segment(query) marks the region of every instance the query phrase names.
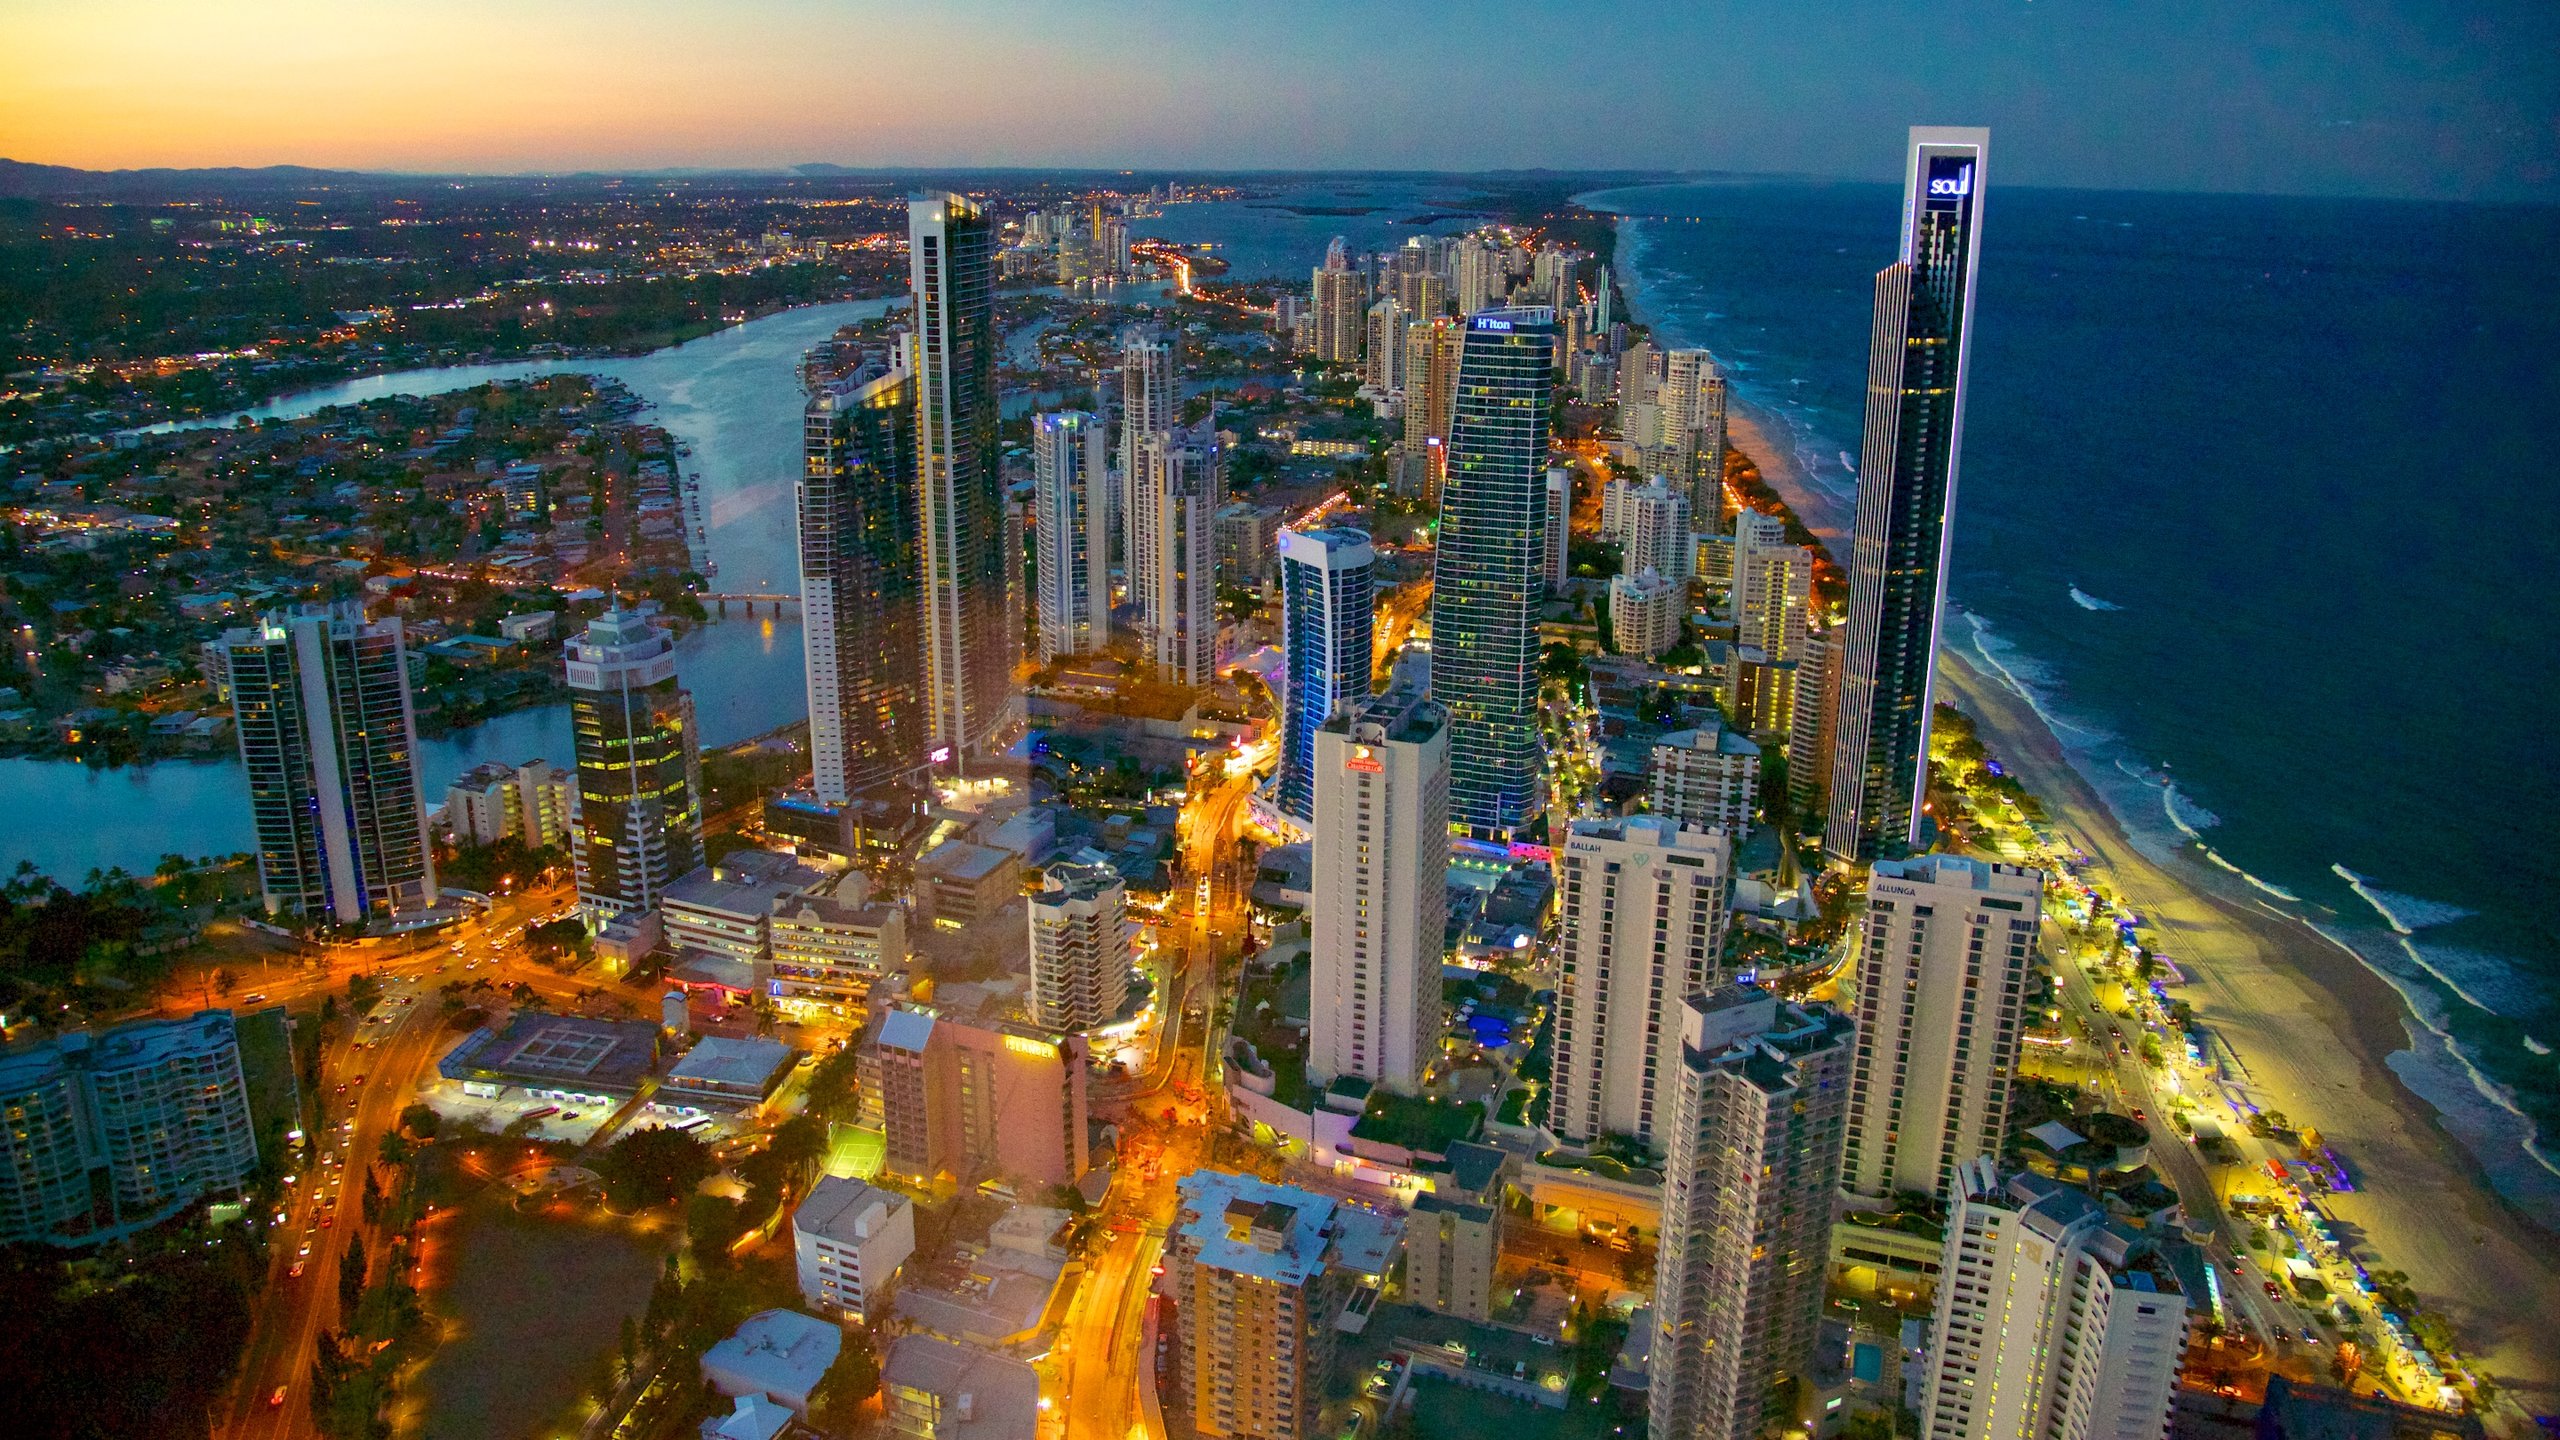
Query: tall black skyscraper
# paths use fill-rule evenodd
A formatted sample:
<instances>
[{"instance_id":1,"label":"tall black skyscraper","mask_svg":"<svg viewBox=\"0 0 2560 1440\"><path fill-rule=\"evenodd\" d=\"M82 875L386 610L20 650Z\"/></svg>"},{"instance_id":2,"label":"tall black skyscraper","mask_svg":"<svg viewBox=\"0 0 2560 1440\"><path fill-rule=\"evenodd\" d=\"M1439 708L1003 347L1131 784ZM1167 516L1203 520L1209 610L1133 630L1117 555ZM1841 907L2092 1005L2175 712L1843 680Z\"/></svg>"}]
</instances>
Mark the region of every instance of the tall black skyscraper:
<instances>
[{"instance_id":1,"label":"tall black skyscraper","mask_svg":"<svg viewBox=\"0 0 2560 1440\"><path fill-rule=\"evenodd\" d=\"M1900 260L1878 274L1864 438L1850 569L1825 848L1838 861L1906 853L1916 842L1923 798L1934 666L1945 596L1945 569L1958 471L1966 364L1988 141L1986 129L1915 127L1910 134Z\"/></svg>"},{"instance_id":2,"label":"tall black skyscraper","mask_svg":"<svg viewBox=\"0 0 2560 1440\"><path fill-rule=\"evenodd\" d=\"M1020 570L1023 556L1006 545L1005 503L999 465L991 220L976 203L956 194L910 200L911 281L916 310L918 416L927 741L932 762L962 768L997 741L1018 712L1011 679L1019 626L1007 607L1011 573Z\"/></svg>"},{"instance_id":3,"label":"tall black skyscraper","mask_svg":"<svg viewBox=\"0 0 2560 1440\"><path fill-rule=\"evenodd\" d=\"M840 385L820 390L807 404L798 514L806 670L812 733L812 787L818 800L833 806L925 765L922 697L923 591L920 565L917 381L903 348Z\"/></svg>"},{"instance_id":4,"label":"tall black skyscraper","mask_svg":"<svg viewBox=\"0 0 2560 1440\"><path fill-rule=\"evenodd\" d=\"M1458 370L1435 562L1431 694L1450 711L1451 820L1482 839L1506 839L1533 819L1541 800L1542 759L1538 733L1538 605L1543 593L1547 462L1554 326L1552 312L1542 307L1485 310L1468 318Z\"/></svg>"}]
</instances>

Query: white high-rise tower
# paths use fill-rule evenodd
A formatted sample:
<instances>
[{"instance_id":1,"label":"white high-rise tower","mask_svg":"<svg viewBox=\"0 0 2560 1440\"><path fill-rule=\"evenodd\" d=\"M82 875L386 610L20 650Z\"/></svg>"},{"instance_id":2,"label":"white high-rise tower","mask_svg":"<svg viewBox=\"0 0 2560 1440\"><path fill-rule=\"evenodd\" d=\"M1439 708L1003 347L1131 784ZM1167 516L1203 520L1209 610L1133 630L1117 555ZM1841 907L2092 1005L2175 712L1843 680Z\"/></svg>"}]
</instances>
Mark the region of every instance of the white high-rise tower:
<instances>
[{"instance_id":1,"label":"white high-rise tower","mask_svg":"<svg viewBox=\"0 0 2560 1440\"><path fill-rule=\"evenodd\" d=\"M1084 411L1066 411L1037 416L1033 429L1036 612L1042 662L1101 649L1110 637L1109 516L1108 456L1102 420Z\"/></svg>"},{"instance_id":2,"label":"white high-rise tower","mask_svg":"<svg viewBox=\"0 0 2560 1440\"><path fill-rule=\"evenodd\" d=\"M1416 1089L1434 1055L1442 1021L1439 975L1444 951L1449 833L1449 722L1446 708L1407 687L1368 699L1336 714L1317 734L1314 760L1313 875L1310 907L1311 987L1307 1072L1320 1083L1351 1074L1408 1094Z\"/></svg>"}]
</instances>

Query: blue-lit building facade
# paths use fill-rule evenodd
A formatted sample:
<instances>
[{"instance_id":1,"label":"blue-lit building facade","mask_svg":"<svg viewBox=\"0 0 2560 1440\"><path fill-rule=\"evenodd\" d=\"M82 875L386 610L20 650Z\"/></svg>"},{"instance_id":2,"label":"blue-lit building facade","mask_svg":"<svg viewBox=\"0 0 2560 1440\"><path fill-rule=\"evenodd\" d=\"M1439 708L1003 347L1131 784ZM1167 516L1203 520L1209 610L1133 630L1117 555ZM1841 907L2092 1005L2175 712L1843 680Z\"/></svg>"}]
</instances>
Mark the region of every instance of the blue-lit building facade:
<instances>
[{"instance_id":1,"label":"blue-lit building facade","mask_svg":"<svg viewBox=\"0 0 2560 1440\"><path fill-rule=\"evenodd\" d=\"M1540 306L1480 311L1466 321L1454 399L1437 543L1432 611L1431 694L1450 711L1451 823L1479 839L1504 842L1529 825L1541 809L1543 768L1537 721L1539 677L1538 608L1543 592L1554 312Z\"/></svg>"},{"instance_id":2,"label":"blue-lit building facade","mask_svg":"<svg viewBox=\"0 0 2560 1440\"><path fill-rule=\"evenodd\" d=\"M1918 845L1926 776L1929 725L1959 458L1971 310L1988 144L1988 130L1916 126L1910 133L1900 258L1877 275L1863 446L1849 570L1850 593L1843 635L1825 850L1837 862L1906 855Z\"/></svg>"},{"instance_id":3,"label":"blue-lit building facade","mask_svg":"<svg viewBox=\"0 0 2560 1440\"><path fill-rule=\"evenodd\" d=\"M1312 817L1315 735L1338 707L1369 695L1372 670L1375 554L1368 534L1355 528L1333 527L1300 532L1283 530L1277 539L1283 599L1285 668L1278 801L1282 814L1303 826Z\"/></svg>"}]
</instances>

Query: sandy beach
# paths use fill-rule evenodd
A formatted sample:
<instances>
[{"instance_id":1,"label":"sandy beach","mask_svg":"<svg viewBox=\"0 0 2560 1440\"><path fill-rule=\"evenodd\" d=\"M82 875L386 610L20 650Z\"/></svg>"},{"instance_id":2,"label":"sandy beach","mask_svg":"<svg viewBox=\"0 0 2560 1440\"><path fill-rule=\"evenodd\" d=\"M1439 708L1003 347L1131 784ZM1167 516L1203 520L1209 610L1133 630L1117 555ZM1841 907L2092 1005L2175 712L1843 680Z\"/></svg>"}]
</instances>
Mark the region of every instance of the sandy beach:
<instances>
[{"instance_id":1,"label":"sandy beach","mask_svg":"<svg viewBox=\"0 0 2560 1440\"><path fill-rule=\"evenodd\" d=\"M1942 694L1977 721L1983 741L2045 804L2054 824L2104 867L2110 884L2160 935L2160 949L2190 969L2195 980L2180 993L2254 1080L2256 1102L2318 1129L2369 1187L2323 1203L2387 1267L2405 1271L2425 1304L2444 1314L2501 1388L2531 1413L2560 1410L2560 1344L2545 1327L2560 1310L2560 1240L2497 1196L2469 1152L2443 1130L2432 1106L2402 1085L2385 1060L2411 1047L2409 1011L2399 994L2357 960L2304 927L2222 893L2200 864L2191 877L2156 864L2134 847L2028 705L1949 650L1941 653Z\"/></svg>"}]
</instances>

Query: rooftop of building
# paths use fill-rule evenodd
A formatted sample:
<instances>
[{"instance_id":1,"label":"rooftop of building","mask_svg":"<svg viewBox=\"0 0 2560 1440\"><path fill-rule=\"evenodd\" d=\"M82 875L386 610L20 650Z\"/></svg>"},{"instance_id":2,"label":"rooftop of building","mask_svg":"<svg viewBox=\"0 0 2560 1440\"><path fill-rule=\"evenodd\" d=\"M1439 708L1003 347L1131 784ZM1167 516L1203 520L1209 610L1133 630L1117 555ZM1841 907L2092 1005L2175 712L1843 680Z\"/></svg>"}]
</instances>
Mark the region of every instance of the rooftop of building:
<instances>
[{"instance_id":1,"label":"rooftop of building","mask_svg":"<svg viewBox=\"0 0 2560 1440\"><path fill-rule=\"evenodd\" d=\"M730 1414L704 1419L699 1433L703 1440L775 1440L790 1431L797 1418L791 1410L757 1393L738 1397Z\"/></svg>"},{"instance_id":2,"label":"rooftop of building","mask_svg":"<svg viewBox=\"0 0 2560 1440\"><path fill-rule=\"evenodd\" d=\"M916 869L919 875L929 874L970 882L986 880L1014 858L1010 852L954 838L933 849L917 862Z\"/></svg>"},{"instance_id":3,"label":"rooftop of building","mask_svg":"<svg viewBox=\"0 0 2560 1440\"><path fill-rule=\"evenodd\" d=\"M16 1083L40 1083L42 1076L58 1067L97 1071L158 1062L172 1054L237 1043L234 1012L208 1009L184 1018L140 1020L101 1030L77 1030L11 1047L0 1054L0 1087Z\"/></svg>"},{"instance_id":4,"label":"rooftop of building","mask_svg":"<svg viewBox=\"0 0 2560 1440\"><path fill-rule=\"evenodd\" d=\"M1382 1275L1394 1255L1401 1228L1390 1217L1311 1192L1229 1172L1200 1170L1181 1180L1182 1211L1176 1230L1196 1244L1199 1263L1286 1286L1300 1286L1333 1265L1364 1275Z\"/></svg>"},{"instance_id":5,"label":"rooftop of building","mask_svg":"<svg viewBox=\"0 0 2560 1440\"><path fill-rule=\"evenodd\" d=\"M903 1196L851 1176L829 1175L821 1178L791 1217L794 1231L848 1244L867 1238L863 1227L884 1223L897 1209L911 1203Z\"/></svg>"},{"instance_id":6,"label":"rooftop of building","mask_svg":"<svg viewBox=\"0 0 2560 1440\"><path fill-rule=\"evenodd\" d=\"M2027 867L1950 854L1926 854L1898 860L1877 860L1871 873L1871 895L1877 882L1905 881L1914 884L1963 885L1975 891L2007 895L2041 896L2042 872Z\"/></svg>"},{"instance_id":7,"label":"rooftop of building","mask_svg":"<svg viewBox=\"0 0 2560 1440\"><path fill-rule=\"evenodd\" d=\"M530 1082L580 1083L625 1088L634 1087L657 1068L659 1028L648 1021L599 1019L526 1008L517 1012L502 1031L478 1030L448 1053L439 1069L450 1080L477 1074Z\"/></svg>"},{"instance_id":8,"label":"rooftop of building","mask_svg":"<svg viewBox=\"0 0 2560 1440\"><path fill-rule=\"evenodd\" d=\"M1079 900L1096 900L1125 885L1124 877L1118 869L1106 864L1067 863L1053 866L1044 872L1044 888L1037 899L1053 904Z\"/></svg>"},{"instance_id":9,"label":"rooftop of building","mask_svg":"<svg viewBox=\"0 0 2560 1440\"><path fill-rule=\"evenodd\" d=\"M711 864L698 867L670 884L664 896L668 906L745 916L765 916L777 902L808 894L826 884L830 872L806 864L790 854L753 849L736 851Z\"/></svg>"},{"instance_id":10,"label":"rooftop of building","mask_svg":"<svg viewBox=\"0 0 2560 1440\"><path fill-rule=\"evenodd\" d=\"M1697 726L1661 735L1654 740L1655 747L1699 751L1712 751L1721 755L1755 757L1761 755L1761 747L1742 733L1719 726Z\"/></svg>"},{"instance_id":11,"label":"rooftop of building","mask_svg":"<svg viewBox=\"0 0 2560 1440\"><path fill-rule=\"evenodd\" d=\"M882 1365L881 1382L894 1404L896 1391L921 1391L935 1396L943 1402L943 1420L936 1433L943 1440L1032 1440L1039 1412L1039 1380L1037 1372L1021 1361L921 1334L907 1334L893 1343Z\"/></svg>"},{"instance_id":12,"label":"rooftop of building","mask_svg":"<svg viewBox=\"0 0 2560 1440\"><path fill-rule=\"evenodd\" d=\"M885 1048L919 1052L926 1049L938 1018L928 1011L900 1006L885 1009L875 1042Z\"/></svg>"},{"instance_id":13,"label":"rooftop of building","mask_svg":"<svg viewBox=\"0 0 2560 1440\"><path fill-rule=\"evenodd\" d=\"M666 1079L672 1085L691 1084L763 1087L796 1062L800 1054L790 1046L771 1039L712 1035L703 1037L668 1072Z\"/></svg>"},{"instance_id":14,"label":"rooftop of building","mask_svg":"<svg viewBox=\"0 0 2560 1440\"><path fill-rule=\"evenodd\" d=\"M1488 1206L1473 1201L1447 1197L1434 1192L1425 1192L1416 1196L1411 1207L1416 1214L1449 1214L1476 1223L1490 1223L1495 1212Z\"/></svg>"},{"instance_id":15,"label":"rooftop of building","mask_svg":"<svg viewBox=\"0 0 2560 1440\"><path fill-rule=\"evenodd\" d=\"M772 1309L747 1318L733 1334L711 1347L701 1361L706 1371L716 1369L748 1383L756 1390L771 1395L809 1396L842 1352L843 1332L836 1324L789 1309Z\"/></svg>"},{"instance_id":16,"label":"rooftop of building","mask_svg":"<svg viewBox=\"0 0 2560 1440\"><path fill-rule=\"evenodd\" d=\"M1322 728L1336 734L1350 734L1354 725L1382 727L1387 742L1410 743L1427 740L1449 725L1449 712L1445 706L1431 699L1420 689L1400 686L1340 709Z\"/></svg>"},{"instance_id":17,"label":"rooftop of building","mask_svg":"<svg viewBox=\"0 0 2560 1440\"><path fill-rule=\"evenodd\" d=\"M1567 848L1571 849L1574 841L1583 839L1643 844L1666 850L1728 853L1730 840L1720 828L1682 824L1675 816L1641 814L1622 818L1589 818L1570 821Z\"/></svg>"}]
</instances>

